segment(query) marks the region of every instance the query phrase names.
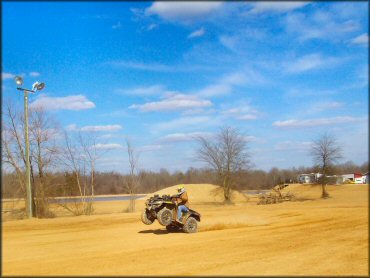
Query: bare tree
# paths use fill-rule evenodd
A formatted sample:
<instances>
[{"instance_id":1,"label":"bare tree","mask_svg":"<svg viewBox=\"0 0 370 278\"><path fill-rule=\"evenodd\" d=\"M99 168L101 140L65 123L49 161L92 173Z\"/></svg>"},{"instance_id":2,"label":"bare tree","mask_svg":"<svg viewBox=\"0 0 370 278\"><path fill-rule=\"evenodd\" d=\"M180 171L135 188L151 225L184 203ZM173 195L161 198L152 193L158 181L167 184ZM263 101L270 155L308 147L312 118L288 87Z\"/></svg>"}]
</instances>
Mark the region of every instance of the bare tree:
<instances>
[{"instance_id":1,"label":"bare tree","mask_svg":"<svg viewBox=\"0 0 370 278\"><path fill-rule=\"evenodd\" d=\"M86 195L86 188L89 187L90 191L90 200L87 204L87 213L90 214L93 212L93 204L95 192L95 174L96 162L98 158L97 142L97 138L96 134L87 134L86 136L82 136L81 131L78 136L79 142L82 148L83 152L84 165L83 170L84 176L90 176L90 186L88 186L88 182L85 177L84 183L84 195ZM88 165L88 170L86 169L86 165Z\"/></svg>"},{"instance_id":2,"label":"bare tree","mask_svg":"<svg viewBox=\"0 0 370 278\"><path fill-rule=\"evenodd\" d=\"M30 109L29 113L30 125L29 123L30 139L30 162L32 178L32 205L33 215L40 217L47 217L52 215L48 209L47 200L48 195L46 191L47 183L45 174L48 168L55 159L57 151L54 139L58 129L57 124L42 108ZM15 172L19 187L25 195L25 171L26 159L24 149L24 115L13 104L9 99L3 109L2 157L2 161ZM36 173L38 177L35 179L33 170L35 165L37 169Z\"/></svg>"},{"instance_id":3,"label":"bare tree","mask_svg":"<svg viewBox=\"0 0 370 278\"><path fill-rule=\"evenodd\" d=\"M2 162L7 165L14 170L17 176L18 184L25 196L26 193L25 184L25 178L24 174L26 161L25 158L23 143L24 141L23 128L21 116L10 101L7 101L3 107L2 116L3 120L2 125Z\"/></svg>"},{"instance_id":4,"label":"bare tree","mask_svg":"<svg viewBox=\"0 0 370 278\"><path fill-rule=\"evenodd\" d=\"M69 189L69 194L74 194L74 186L77 187L80 198L80 202L68 203L60 203L61 206L71 212L75 215L87 214L89 210L86 199L86 190L84 190L82 182L82 173L84 168L83 161L83 155L80 149L75 142L71 138L67 131L64 131L64 148L62 152L61 162L72 172L72 175L70 185L66 185L66 189ZM67 188L71 186L73 188Z\"/></svg>"},{"instance_id":5,"label":"bare tree","mask_svg":"<svg viewBox=\"0 0 370 278\"><path fill-rule=\"evenodd\" d=\"M18 187L17 192L21 192L22 197L27 201L26 194L26 190L25 167L26 162L23 144L24 140L23 130L24 130L22 123L22 116L14 106L12 102L8 99L2 109L2 162L3 164L2 171L6 166L9 171L14 171L16 183L14 185ZM25 208L24 211L20 211L21 214L25 215Z\"/></svg>"},{"instance_id":6,"label":"bare tree","mask_svg":"<svg viewBox=\"0 0 370 278\"><path fill-rule=\"evenodd\" d=\"M138 185L139 187L140 180L139 182L138 167L139 156L138 154L134 149L129 139L127 137L126 139L126 144L128 157L129 169L129 173L124 178L124 185L125 189L130 195L129 213L130 212L134 212L135 210L135 196Z\"/></svg>"},{"instance_id":7,"label":"bare tree","mask_svg":"<svg viewBox=\"0 0 370 278\"><path fill-rule=\"evenodd\" d=\"M76 215L83 214L92 214L94 209L93 205L94 203L96 176L96 166L98 159L102 157L110 148L101 149L97 143L98 136L95 132L87 133L78 132L76 136L72 138L71 135L64 131L64 138L65 144L63 154L63 162L73 176L67 175L68 179L68 184L65 184L65 189L68 190L67 195L74 195L76 192L73 188L77 189L77 194L79 194L80 202L76 202L71 205L67 203L61 205L66 209Z\"/></svg>"},{"instance_id":8,"label":"bare tree","mask_svg":"<svg viewBox=\"0 0 370 278\"><path fill-rule=\"evenodd\" d=\"M246 137L241 134L237 129L227 126L220 129L220 132L215 136L214 140L208 139L202 136L196 137L200 146L197 153L198 158L202 161L207 163L217 174L218 185L222 187L226 204L231 202L231 190L235 188L237 175L239 172L248 168L250 164L249 155L247 151L247 142Z\"/></svg>"},{"instance_id":9,"label":"bare tree","mask_svg":"<svg viewBox=\"0 0 370 278\"><path fill-rule=\"evenodd\" d=\"M334 164L338 159L342 158L342 148L338 144L336 140L332 135L326 133L322 135L317 139L313 140L311 150L311 154L313 158L314 162L319 168L322 175L320 179L322 187L322 198L328 198L329 195L326 189L327 181L327 176L330 172Z\"/></svg>"},{"instance_id":10,"label":"bare tree","mask_svg":"<svg viewBox=\"0 0 370 278\"><path fill-rule=\"evenodd\" d=\"M49 212L48 200L51 185L48 178L48 172L51 166L56 166L56 162L58 153L58 148L56 140L59 134L59 129L58 125L54 119L47 115L45 110L41 107L37 107L30 110L30 133L31 155L31 165L35 164L37 168L37 184L35 181L33 168L32 166L33 188L36 206L36 215L39 217L45 217L53 215Z\"/></svg>"}]
</instances>

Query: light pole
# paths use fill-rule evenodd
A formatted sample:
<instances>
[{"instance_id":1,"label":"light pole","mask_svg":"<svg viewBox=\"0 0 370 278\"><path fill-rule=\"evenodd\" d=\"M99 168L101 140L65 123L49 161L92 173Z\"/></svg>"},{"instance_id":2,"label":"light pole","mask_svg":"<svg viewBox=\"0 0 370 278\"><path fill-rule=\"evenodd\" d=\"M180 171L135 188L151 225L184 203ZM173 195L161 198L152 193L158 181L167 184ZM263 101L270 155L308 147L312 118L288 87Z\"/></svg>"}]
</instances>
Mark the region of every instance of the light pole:
<instances>
[{"instance_id":1,"label":"light pole","mask_svg":"<svg viewBox=\"0 0 370 278\"><path fill-rule=\"evenodd\" d=\"M29 146L28 125L28 93L34 93L39 90L41 90L45 87L45 83L39 83L37 80L33 85L31 90L19 87L16 89L24 92L24 106L25 126L25 130L24 128L25 136L25 143L26 147L25 151L26 173L26 192L27 196L26 203L26 209L28 217L31 218L33 217L32 206L32 192L31 188L30 165L30 154L29 156L30 150ZM23 82L23 78L19 76L15 76L15 81L18 86L22 86Z\"/></svg>"}]
</instances>

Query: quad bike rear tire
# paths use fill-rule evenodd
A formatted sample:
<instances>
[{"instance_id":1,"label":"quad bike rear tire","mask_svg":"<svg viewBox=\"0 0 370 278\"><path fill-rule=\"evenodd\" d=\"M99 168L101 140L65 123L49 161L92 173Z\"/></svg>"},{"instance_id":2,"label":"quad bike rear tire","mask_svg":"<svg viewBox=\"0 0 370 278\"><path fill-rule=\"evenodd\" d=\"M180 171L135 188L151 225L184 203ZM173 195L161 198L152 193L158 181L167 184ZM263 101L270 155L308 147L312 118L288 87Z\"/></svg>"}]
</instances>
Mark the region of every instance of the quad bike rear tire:
<instances>
[{"instance_id":1,"label":"quad bike rear tire","mask_svg":"<svg viewBox=\"0 0 370 278\"><path fill-rule=\"evenodd\" d=\"M172 212L171 210L167 208L162 208L157 214L157 219L160 224L164 226L167 226L171 224L172 220Z\"/></svg>"},{"instance_id":2,"label":"quad bike rear tire","mask_svg":"<svg viewBox=\"0 0 370 278\"><path fill-rule=\"evenodd\" d=\"M156 218L154 218L150 215L148 215L147 211L144 211L141 215L141 219L144 224L149 225L153 223L155 219Z\"/></svg>"},{"instance_id":3,"label":"quad bike rear tire","mask_svg":"<svg viewBox=\"0 0 370 278\"><path fill-rule=\"evenodd\" d=\"M183 226L183 229L185 233L196 233L198 229L197 226L197 220L193 217L188 217L185 222Z\"/></svg>"}]
</instances>

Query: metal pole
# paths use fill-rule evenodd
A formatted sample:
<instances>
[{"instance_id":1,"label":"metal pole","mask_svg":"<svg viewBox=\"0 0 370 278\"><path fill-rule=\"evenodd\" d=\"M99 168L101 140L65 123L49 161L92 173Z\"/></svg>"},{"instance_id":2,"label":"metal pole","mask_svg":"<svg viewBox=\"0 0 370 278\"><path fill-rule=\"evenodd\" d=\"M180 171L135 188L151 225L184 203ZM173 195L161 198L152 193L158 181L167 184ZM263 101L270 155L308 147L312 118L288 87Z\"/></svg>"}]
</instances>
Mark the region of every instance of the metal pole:
<instances>
[{"instance_id":1,"label":"metal pole","mask_svg":"<svg viewBox=\"0 0 370 278\"><path fill-rule=\"evenodd\" d=\"M27 197L26 204L28 217L31 218L33 217L32 206L32 197L31 182L30 171L29 146L28 125L28 94L27 90L24 90L24 105L25 125L25 133L26 151L25 155L26 163L26 187Z\"/></svg>"}]
</instances>

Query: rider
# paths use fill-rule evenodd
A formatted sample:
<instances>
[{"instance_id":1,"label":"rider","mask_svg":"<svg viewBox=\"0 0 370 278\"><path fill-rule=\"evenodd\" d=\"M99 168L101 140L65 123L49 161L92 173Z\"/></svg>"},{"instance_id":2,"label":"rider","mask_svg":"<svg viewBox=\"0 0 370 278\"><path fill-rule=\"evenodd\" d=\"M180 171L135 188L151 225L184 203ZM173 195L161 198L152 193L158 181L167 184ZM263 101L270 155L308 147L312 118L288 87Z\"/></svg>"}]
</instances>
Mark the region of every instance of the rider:
<instances>
[{"instance_id":1,"label":"rider","mask_svg":"<svg viewBox=\"0 0 370 278\"><path fill-rule=\"evenodd\" d=\"M178 209L177 214L179 223L180 222L182 222L182 212L187 213L189 210L188 196L186 191L183 185L181 185L177 188L178 194L176 197L176 202L178 205Z\"/></svg>"}]
</instances>

